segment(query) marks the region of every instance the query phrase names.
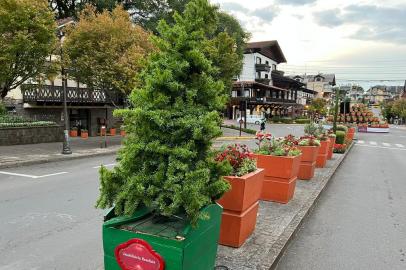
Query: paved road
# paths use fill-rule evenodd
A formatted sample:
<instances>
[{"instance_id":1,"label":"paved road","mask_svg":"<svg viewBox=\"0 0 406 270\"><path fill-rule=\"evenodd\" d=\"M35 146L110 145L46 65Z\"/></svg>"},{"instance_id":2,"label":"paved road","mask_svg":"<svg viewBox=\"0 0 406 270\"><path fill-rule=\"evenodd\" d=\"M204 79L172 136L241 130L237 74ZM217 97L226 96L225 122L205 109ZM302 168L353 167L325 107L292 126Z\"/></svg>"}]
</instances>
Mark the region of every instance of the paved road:
<instances>
[{"instance_id":1,"label":"paved road","mask_svg":"<svg viewBox=\"0 0 406 270\"><path fill-rule=\"evenodd\" d=\"M359 134L359 140L346 160L331 181L328 188L324 192L314 210L307 218L301 229L281 260L277 270L316 270L355 269L382 270L386 269L397 270L406 270L406 130L392 129L390 134Z\"/></svg>"},{"instance_id":2,"label":"paved road","mask_svg":"<svg viewBox=\"0 0 406 270\"><path fill-rule=\"evenodd\" d=\"M94 205L98 195L98 172L97 165L114 163L114 156L108 156L81 160L76 160L10 169L0 170L0 270L46 270L50 269L65 270L94 270L103 268L101 233L102 211L95 209Z\"/></svg>"}]
</instances>

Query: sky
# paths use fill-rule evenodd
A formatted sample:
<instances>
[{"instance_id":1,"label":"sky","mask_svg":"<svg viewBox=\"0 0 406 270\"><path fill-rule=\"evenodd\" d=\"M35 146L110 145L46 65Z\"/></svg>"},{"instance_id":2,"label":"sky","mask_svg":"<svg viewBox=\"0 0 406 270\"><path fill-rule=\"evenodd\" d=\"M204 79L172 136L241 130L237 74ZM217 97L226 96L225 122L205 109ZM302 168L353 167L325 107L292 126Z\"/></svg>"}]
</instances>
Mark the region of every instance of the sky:
<instances>
[{"instance_id":1,"label":"sky","mask_svg":"<svg viewBox=\"0 0 406 270\"><path fill-rule=\"evenodd\" d=\"M211 0L212 3L219 4L221 9L235 16L243 26L252 36L250 41L277 40L283 51L288 63L279 65L279 70L284 70L286 74L299 74L336 73L337 85L357 84L363 86L366 90L373 85L404 85L406 78L406 0Z\"/></svg>"}]
</instances>

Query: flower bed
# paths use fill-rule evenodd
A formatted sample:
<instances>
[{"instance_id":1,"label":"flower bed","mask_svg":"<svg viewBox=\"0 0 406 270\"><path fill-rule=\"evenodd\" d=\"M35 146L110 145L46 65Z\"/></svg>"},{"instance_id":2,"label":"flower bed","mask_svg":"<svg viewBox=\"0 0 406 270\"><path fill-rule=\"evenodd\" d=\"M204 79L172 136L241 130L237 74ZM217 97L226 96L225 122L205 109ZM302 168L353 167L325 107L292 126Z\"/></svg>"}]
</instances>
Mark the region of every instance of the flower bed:
<instances>
[{"instance_id":1,"label":"flower bed","mask_svg":"<svg viewBox=\"0 0 406 270\"><path fill-rule=\"evenodd\" d=\"M23 127L39 127L56 126L56 123L51 121L36 121L28 119L18 116L4 115L0 115L0 128L4 128Z\"/></svg>"}]
</instances>

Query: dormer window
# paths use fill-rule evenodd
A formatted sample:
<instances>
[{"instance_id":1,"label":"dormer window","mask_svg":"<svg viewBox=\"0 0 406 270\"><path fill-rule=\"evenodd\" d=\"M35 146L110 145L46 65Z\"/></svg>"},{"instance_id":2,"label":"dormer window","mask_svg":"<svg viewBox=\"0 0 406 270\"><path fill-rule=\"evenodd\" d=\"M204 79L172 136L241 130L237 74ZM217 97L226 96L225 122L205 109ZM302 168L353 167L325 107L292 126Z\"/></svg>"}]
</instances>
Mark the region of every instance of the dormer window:
<instances>
[{"instance_id":1,"label":"dormer window","mask_svg":"<svg viewBox=\"0 0 406 270\"><path fill-rule=\"evenodd\" d=\"M322 80L322 78L320 77L316 77L315 80L317 82L321 82Z\"/></svg>"},{"instance_id":2,"label":"dormer window","mask_svg":"<svg viewBox=\"0 0 406 270\"><path fill-rule=\"evenodd\" d=\"M265 65L269 65L269 61L264 62L267 64Z\"/></svg>"}]
</instances>

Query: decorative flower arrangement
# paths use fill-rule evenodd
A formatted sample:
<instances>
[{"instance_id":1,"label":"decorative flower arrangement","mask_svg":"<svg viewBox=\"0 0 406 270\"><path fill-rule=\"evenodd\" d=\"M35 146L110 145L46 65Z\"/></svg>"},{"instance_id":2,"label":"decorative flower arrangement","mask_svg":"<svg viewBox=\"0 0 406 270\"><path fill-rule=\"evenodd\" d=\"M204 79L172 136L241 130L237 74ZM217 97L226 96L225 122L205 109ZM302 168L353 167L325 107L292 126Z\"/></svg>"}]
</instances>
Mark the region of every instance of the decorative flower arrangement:
<instances>
[{"instance_id":1,"label":"decorative flower arrangement","mask_svg":"<svg viewBox=\"0 0 406 270\"><path fill-rule=\"evenodd\" d=\"M321 145L320 140L317 139L313 136L304 136L299 139L298 144L300 146L319 146Z\"/></svg>"},{"instance_id":2,"label":"decorative flower arrangement","mask_svg":"<svg viewBox=\"0 0 406 270\"><path fill-rule=\"evenodd\" d=\"M297 156L301 154L301 151L297 147L297 141L290 136L279 138L275 138L268 134L262 136L257 133L257 139L261 140L257 142L258 146L258 150L254 153L266 155L281 156ZM263 141L265 137L266 141Z\"/></svg>"},{"instance_id":3,"label":"decorative flower arrangement","mask_svg":"<svg viewBox=\"0 0 406 270\"><path fill-rule=\"evenodd\" d=\"M346 144L334 144L334 148L333 152L336 153L345 153L347 146Z\"/></svg>"},{"instance_id":4,"label":"decorative flower arrangement","mask_svg":"<svg viewBox=\"0 0 406 270\"><path fill-rule=\"evenodd\" d=\"M245 145L236 144L228 146L214 158L218 162L222 162L227 161L232 168L232 176L241 176L257 170L256 161L254 158L253 153L249 151L248 147Z\"/></svg>"}]
</instances>

